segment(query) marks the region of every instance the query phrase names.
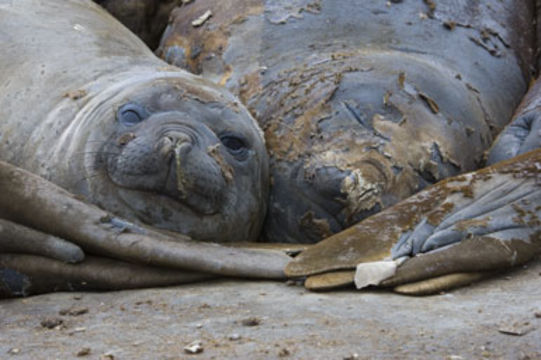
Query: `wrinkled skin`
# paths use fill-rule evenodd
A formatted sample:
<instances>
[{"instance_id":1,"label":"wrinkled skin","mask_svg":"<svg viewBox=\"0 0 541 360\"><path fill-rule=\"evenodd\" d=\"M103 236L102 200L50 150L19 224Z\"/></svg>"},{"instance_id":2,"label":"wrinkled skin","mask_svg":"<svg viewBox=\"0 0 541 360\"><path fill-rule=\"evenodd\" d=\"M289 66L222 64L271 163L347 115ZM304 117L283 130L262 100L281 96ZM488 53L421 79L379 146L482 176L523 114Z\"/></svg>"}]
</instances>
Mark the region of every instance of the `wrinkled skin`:
<instances>
[{"instance_id":1,"label":"wrinkled skin","mask_svg":"<svg viewBox=\"0 0 541 360\"><path fill-rule=\"evenodd\" d=\"M167 61L224 85L240 96L264 130L271 161L272 186L269 212L263 234L269 241L315 242L343 229L444 178L477 169L484 162L483 155L507 123L526 90L534 66L534 2L492 2L440 1L435 4L427 2L373 3L360 6L357 2L303 1L291 2L244 0L215 3L203 0L174 10L157 53ZM354 273L349 269L360 263L399 257L423 258L418 254L435 252L452 244L464 244L440 255L424 257L428 262L408 261L417 277L397 276L385 283L379 267L375 271L381 279L369 283L393 286L447 274L451 277L396 290L406 293L434 292L483 277L477 271L499 270L525 262L539 252L537 213L538 157L530 157L479 174L494 173L494 180L459 185L472 188L462 197L445 190L446 183L429 189L399 205L354 226L305 251L285 269L289 276L321 275L308 279L307 287L321 290L353 282ZM518 116L504 132L489 155L490 164L538 147L535 115ZM210 9L214 15L202 27L194 28L190 21ZM422 211L411 204L432 195ZM434 268L430 259L436 259L447 272L429 271ZM523 167L532 169L524 183L519 181ZM504 248L491 247L490 241L502 243ZM358 286L368 277L362 270ZM532 219L524 220L519 214L528 214ZM454 276L468 270L468 276ZM499 191L490 191L492 186L498 186Z\"/></svg>"},{"instance_id":2,"label":"wrinkled skin","mask_svg":"<svg viewBox=\"0 0 541 360\"><path fill-rule=\"evenodd\" d=\"M422 0L397 3L374 2L361 5L354 1L276 1L242 0L218 2L203 0L175 9L157 52L165 60L224 85L240 96L264 130L271 162L272 182L269 211L264 231L267 240L277 242L316 242L351 225L444 178L477 169L482 163L484 152L507 123L527 88L533 66L533 2L497 2L439 1L434 9ZM194 27L191 22L208 9L214 15L201 27Z\"/></svg>"},{"instance_id":3,"label":"wrinkled skin","mask_svg":"<svg viewBox=\"0 0 541 360\"><path fill-rule=\"evenodd\" d=\"M354 283L359 288L374 285L389 287L400 293L421 295L435 293L472 282L491 275L496 272L522 264L541 254L541 213L539 205L541 201L541 149L533 151L475 172L444 180L340 233L328 238L302 253L286 267L286 274L292 277L309 276L305 285L311 289L329 289Z\"/></svg>"},{"instance_id":4,"label":"wrinkled skin","mask_svg":"<svg viewBox=\"0 0 541 360\"><path fill-rule=\"evenodd\" d=\"M152 285L157 286L209 278L211 276L230 276L279 279L284 277L283 270L290 257L279 251L223 246L213 243L191 241L186 236L127 221L96 206L84 202L78 197L34 174L4 162L0 162L0 188L9 190L0 193L0 297L28 295L38 292L60 289L122 289ZM82 255L81 248L87 253L102 256L116 260L89 257L77 264L69 263L82 260L77 256ZM151 265L158 268L148 268L137 264ZM66 245L66 240L73 241L72 247Z\"/></svg>"},{"instance_id":5,"label":"wrinkled skin","mask_svg":"<svg viewBox=\"0 0 541 360\"><path fill-rule=\"evenodd\" d=\"M1 131L0 159L28 170L124 218L183 233L199 240L226 241L252 241L257 238L264 215L267 192L267 161L262 138L255 122L235 98L222 89L178 69L169 67L157 58L135 37L96 5L89 2L65 2L38 4L31 1L22 1L2 9L2 38L20 41L0 58L3 69L2 82L8 84L1 99ZM36 33L31 26L43 25L45 20L25 13L34 8L51 19L46 30ZM60 39L55 33L69 29ZM16 62L15 58L26 58L25 62ZM36 103L30 109L26 103ZM63 14L63 21L56 21Z\"/></svg>"},{"instance_id":6,"label":"wrinkled skin","mask_svg":"<svg viewBox=\"0 0 541 360\"><path fill-rule=\"evenodd\" d=\"M169 66L154 56L143 43L97 5L89 1L62 0L48 1L22 0L0 4L0 42L6 46L0 57L2 92L0 99L0 159L34 173L108 212L91 220L109 227L110 233L139 232L139 224L147 224L184 234L198 240L225 242L238 241L254 241L259 235L265 213L268 188L268 165L262 134L254 120L236 98L222 88L184 71ZM70 238L54 242L68 247L61 258L71 262L81 261L83 255L81 249L65 243ZM50 208L32 210L17 216L5 208L0 213L4 219L17 222L21 218L31 218ZM5 253L13 239L4 237L0 239ZM62 238L50 224L45 224L45 230ZM139 261L148 262L148 256L141 252ZM27 252L36 254L36 249L30 245ZM4 188L3 192L9 195L14 189ZM188 241L181 235L177 241ZM74 224L84 219L74 219Z\"/></svg>"},{"instance_id":7,"label":"wrinkled skin","mask_svg":"<svg viewBox=\"0 0 541 360\"><path fill-rule=\"evenodd\" d=\"M339 60L337 68L338 68L338 73L340 72L340 69L343 69L347 76L350 79L343 82L346 84L341 84L342 86L341 91L338 91L336 86L333 89L333 83L342 81L343 77L339 74L338 77L336 72L332 73L331 71L330 76L327 78L327 81L325 81L325 78L320 78L319 81L324 84L315 84L314 87L316 90L318 89L322 91L318 92L315 102L318 106L320 103L318 101L323 99L324 106L327 102L330 102L332 106L334 100L338 104L337 106L341 106L345 108L345 114L351 113L351 115L355 120L357 122L363 123L362 125L367 126L363 123L363 116L359 116L358 111L360 110L351 107L351 103L348 100L352 100L346 96L346 99L343 101L341 105L339 101L341 99L338 97L335 99L333 99L336 91L346 94L347 95L350 91L357 90L358 87L356 84L364 82L362 75L366 72L371 72L374 71L375 75L373 80L377 87L381 86L382 83L384 88L386 84L392 84L385 79L386 76L384 71L383 74L377 74L380 69L375 70L370 68L371 64L382 65L383 70L386 68L385 61L380 62L381 58L377 56L382 54L368 54L367 56L369 66L368 67L360 67L356 70L351 63L348 63L347 59L343 62L339 62L342 55L344 55L344 58L348 57L348 54L339 54L338 59ZM394 84L395 87L397 85L398 90L405 90L408 95L412 95L412 98L416 98L420 105L425 106L424 111L427 113L430 112L437 115L443 113L442 109L444 108L441 104L441 100L439 97L431 94L426 94L424 91L422 93L418 92L419 89L415 89L418 93L415 96L415 91L413 95L410 92L411 88L407 85L407 80L409 77L404 77L399 72L396 79L397 84ZM368 239L368 242L365 242L365 250L368 250L369 253L367 256L365 253L361 258L357 259L354 262L355 264L362 261L371 261L383 258L386 255L388 256L392 245L397 244L408 244L408 241L398 242L399 238L391 236L389 241L374 241L374 238ZM494 93L490 93L490 91L487 91L490 94L477 97L477 100L479 103L483 103L484 100L486 106L487 102L491 104L488 111L492 113L497 118L505 118L505 114L510 112L508 105L513 102L516 102L517 97L514 95L509 98L498 98L498 94L494 95ZM435 181L432 177L436 177L436 175L443 177L453 173L452 171L457 169L453 169L454 163L453 166L450 166L447 164L447 167L451 169L448 171L446 170L446 163L442 159L441 153L438 155L439 152L442 152L439 150L439 146L431 150L432 155L430 157L431 160L435 162L435 167L434 164L430 164L427 171L429 172L429 175L426 174L423 175L422 173L420 176L427 182ZM316 239L328 233L328 226L312 215L305 217L306 221L303 222L304 224L301 225L305 225L301 227L306 228L300 232L303 234L303 236L308 236L312 240ZM213 63L212 56L200 57L208 62L206 67L207 71L211 71L206 74L209 75L210 78L221 80L222 83L227 83L230 79L234 79L235 76L238 76L235 72L229 72L231 69L222 66L216 66L216 62ZM322 268L314 273L321 273L329 270L344 269L350 268L352 265L345 266L341 265L339 259L344 256L344 253L346 253L351 250L344 246L344 243L337 242L340 246L337 247L338 254L337 257L335 258L328 253L325 252L316 259L316 265L318 260L328 260L332 265L331 268ZM327 167L324 167L324 171L328 171L321 176L324 179L330 178L331 180L319 181L318 187L323 188L325 191L322 191L323 195L336 195L336 184L334 184L336 181L333 180L336 177L338 178L337 182L342 185L344 178L336 175L336 172L333 169L328 169ZM398 280L387 280L388 281L383 283L384 285L393 286L405 282L417 281L423 277L418 275L420 268L422 270L422 266L421 267L419 265L413 265L414 272L418 278L405 277L405 278L400 279L400 277L397 275ZM392 92L388 93L384 92L378 95L377 91L373 94L372 91L367 92L366 95L361 95L361 100L365 96L370 99L372 97L372 101L377 100L378 98L383 99L383 103L389 103L392 98L395 97L396 94ZM489 248L486 246L488 243L482 241L475 242L475 241L463 241L462 244L481 243L480 249L478 247L477 250L482 250L478 252L476 252L477 258L474 260L478 262L484 259L486 260L489 254L486 252L486 248ZM511 74L503 74L509 77L505 79L510 87L507 90L509 90L511 94L516 94L517 91L514 90L518 90L513 86L514 83L518 89L519 87L523 86L519 84L521 81L514 76L516 73L519 73L516 71L514 73L511 71ZM408 63L408 66L412 66L412 71L414 74L413 76L416 79L416 81L419 81L421 84L426 84L426 81L432 81L432 79L423 81L423 75L421 70L415 71L416 65L421 67L422 70L422 65L426 66L427 64L421 61L420 65L419 63L416 63L416 61L412 61L411 65L408 61L404 61ZM458 259L458 253L451 253L450 257L445 257L443 259L440 256L439 261L443 267L449 266L454 269L454 272L457 271L456 264L461 262L453 261L453 259ZM403 206L401 211L397 213L401 214L402 212L406 218L408 218L411 226L415 225L419 218L415 213L412 214L411 206L405 208ZM286 16L285 18L278 16L280 13L280 5L274 9L271 9L271 16L269 18L269 21L279 22L285 20L287 24L287 21L290 17ZM495 266L491 265L496 268L501 268L519 263L520 262L509 262L509 256L506 256L505 252L496 251L496 254L503 254L503 260ZM392 212L397 210L393 210L394 208L392 208L382 213L382 215L376 215L375 217L369 218L367 221L359 224L358 227L362 228L364 223L367 226L370 224L370 221L377 222L378 219L381 219L380 216L386 217L387 215L384 214L391 214L392 219ZM306 81L300 76L299 79L290 75L299 70L293 70L292 72L283 74L283 78L288 78L288 76L291 76L292 79L290 84L282 84L279 85L289 86L294 88L297 86L295 83L299 80L302 81ZM518 62L521 65L522 73L525 74L528 72L528 62L523 60L527 58L526 56L521 57L524 54L523 52L521 56L519 56L519 60ZM298 150L298 146L306 146L306 143L304 144L300 141L296 143L294 138L289 138L291 142L285 144L288 145L290 148L293 148L294 150ZM376 175L374 180L375 182L386 182L385 175L388 175L385 173L385 167L383 167L383 171L378 169L381 174L379 177L377 176L378 172L377 170L375 173ZM419 106L416 107L414 106L412 112L416 115L420 114L419 118L423 120L430 120L429 116L422 116L423 114L422 109L419 108ZM523 254L531 252L534 254L538 249L538 242L532 241L533 247L527 247L527 252L523 251L518 254ZM373 169L374 165L373 164L383 159L381 157L376 157L375 162L374 159L368 159L372 161L363 161L369 170L371 166ZM359 233L355 235L355 232L357 227L353 227L341 234L347 233L354 234L356 239L363 238L365 236L366 239L366 235L359 235ZM250 11L248 13L250 16L259 13L261 9L258 9L258 4L249 9ZM454 90L449 90L451 94L454 96L450 96L452 99L456 99L456 97L460 98L460 88ZM241 81L241 87L247 86L249 88L256 87L257 88L257 82L253 83ZM431 209L430 206L424 210L427 212L433 211L436 213L438 213L442 211L438 211L437 206L441 205L441 201L434 204L435 209ZM210 50L212 50L212 46L218 44L221 45L220 41L221 39L219 37L215 38L213 40L208 42L210 44ZM182 49L179 51L178 48L173 48L169 56L173 56L173 60L175 59L175 55L178 55L179 52L182 55ZM385 120L380 118L376 115L382 115L376 111L374 112L376 114L372 118L373 123L380 123L382 120ZM471 83L467 83L467 87L469 91L473 93L478 93L479 90L474 88ZM229 19L234 19L236 24L242 24L243 22L239 20L246 20L241 17L229 17ZM392 68L393 62L400 62L400 60L404 60L399 57L398 60L393 59L392 53L388 65ZM493 51L490 51L491 49L487 49L485 46L483 49L485 50L491 55L497 58L502 56L497 56L498 54ZM322 69L317 67L320 65L319 61L314 61L315 70L314 71L317 74ZM513 50L516 50L525 44L519 44L520 41L513 42L514 49ZM475 106L468 108L462 110L466 113L467 111L473 111L473 113L476 113ZM466 133L468 136L472 135L472 131L475 131L474 128L466 128ZM295 266L293 265L289 267L290 274L294 275L305 275L310 274L307 272L305 273L292 274L291 269ZM300 93L302 95L302 92L299 92L299 94L293 93L292 98L294 103L299 96ZM299 106L301 109L304 106L308 108L315 104L308 102L308 104L302 104ZM351 271L346 272L346 278L349 278L348 281L351 282L352 278ZM197 65L197 56L191 56L187 58L194 62ZM382 113L385 115L395 115L393 114L394 109L391 109L390 113L386 113L386 109L383 109ZM466 256L466 263L470 265L473 263L472 258L469 258ZM425 272L424 277L430 277L438 274L429 272L428 274ZM433 85L437 90L439 86L441 88L444 88L444 85L436 83ZM317 161L325 160L325 157L316 158L316 160L314 160L312 162L317 164ZM254 69L249 66L246 66L244 70L248 72L254 70ZM330 57L330 60L323 59L323 63L338 60ZM201 48L198 48L197 46L190 47L190 51L195 49L197 51L201 51ZM444 191L436 191L435 193L440 194L439 196L446 196ZM481 140L482 147L486 147L486 143L490 141L485 140ZM340 273L332 272L323 275L338 275L340 277ZM421 193L418 195L421 198L426 195L426 192L430 192L430 190ZM395 150L394 155L401 154L401 149ZM268 69L257 69L257 72L262 71L263 73L266 73ZM486 85L486 83L483 83L483 79L476 78L476 81ZM400 104L400 96L397 96L396 99L392 99ZM428 139L430 136L437 135L437 131L434 130L435 133L429 133ZM518 161L514 164L518 166L521 164L524 159ZM209 51L209 49L205 47L202 50L202 54L205 54L205 51ZM471 40L474 44L478 46L482 46L482 44L477 43L474 40ZM227 70L225 74L219 72L221 68L223 70L224 68ZM531 164L534 164L534 167L536 166L537 162L535 157L533 163L529 160ZM250 46L247 46L247 52L253 51L253 48L250 48ZM430 259L431 256L428 257L415 257L411 259L428 258ZM492 134L498 131L497 129L492 129L492 131L489 131ZM459 254L463 252L467 254L468 252L462 251L464 247L456 247L462 249ZM337 121L336 127L340 128L340 121ZM421 229L426 222L423 223L421 222L419 226ZM330 131L329 129L333 130L332 127L326 127L325 130ZM309 9L311 11L318 11L317 7L316 8ZM526 36L524 38L527 39L529 37L527 31L525 32ZM469 73L468 75L475 78L475 74ZM352 59L355 60L355 55L350 56L350 60ZM309 256L310 252L306 251L304 255ZM338 285L336 281L334 284L331 284L330 287ZM316 283L316 286L314 288L323 288ZM243 94L242 90L240 93L246 99L246 94ZM377 255L369 256L371 251ZM303 182L305 179L301 179L302 181L299 182L302 187ZM251 36L257 42L259 38ZM398 199L391 199L390 204ZM340 238L340 234L333 238L335 239ZM228 4L220 4L219 6L228 6ZM409 200L410 202L415 202L415 198ZM378 12L374 10L373 14L378 15ZM461 75L461 79L456 80L463 80L465 76ZM503 212L507 216L510 213L506 210L507 212ZM410 264L415 264L415 261L409 261ZM448 206L444 207L444 210L448 211ZM293 41L292 42L294 45L298 45L299 42L296 43ZM367 106L368 111L373 111L370 109L370 106ZM288 148L285 152L285 155L288 155ZM215 15L214 18L219 20L219 17ZM483 108L482 112L487 111L487 109ZM215 14L222 14L221 12L215 12ZM176 64L187 65L180 62ZM479 86L485 90L487 87ZM494 92L497 93L500 91L495 89ZM290 111L287 108L285 112L288 113ZM342 186L340 186L340 193L342 192ZM351 209L356 210L350 207L348 211L351 212ZM523 256L520 259L521 262L525 257ZM353 132L353 135L358 135L358 133ZM317 179L313 182L317 184L318 182ZM293 224L293 227L298 226L298 224ZM520 9L517 10L517 13L520 14ZM421 248L422 245L418 245L417 248ZM415 255L416 253L409 253L410 255ZM244 44L246 45L249 44L249 41ZM429 75L424 75L428 78L430 77ZM274 88L271 86L269 88L272 90ZM353 99L353 103L358 102ZM524 126L518 126L519 128L523 128ZM313 262L308 265L313 266ZM406 189L407 194L410 190ZM332 32L329 37L332 38ZM335 109L342 110L339 107ZM410 212L404 210L410 209ZM351 219L350 221L355 221L355 219ZM489 230L494 230L493 228L489 228ZM395 248L400 248L400 246L396 246ZM382 248L385 248L383 251L380 251ZM489 263L489 268L490 268L490 261L487 261ZM363 218L366 214L361 215ZM276 13L272 13L275 9ZM382 24L378 24L378 26L382 26ZM420 76L420 78L416 78L416 76ZM278 91L280 91L280 87L278 87ZM320 108L316 108L317 112ZM520 54L520 49L517 52ZM518 82L513 81L513 78ZM501 124L498 125L498 127L501 127ZM308 130L311 130L309 125ZM434 156L434 153L439 156ZM459 171L465 170L462 168ZM205 68L203 61L203 68ZM276 187L279 187L276 185L276 179L275 182ZM474 271L475 269L472 269L469 270ZM510 170L507 168L508 173ZM347 12L347 6L345 12ZM239 10L241 7L237 7ZM226 19L228 16L224 16ZM275 14L277 17L273 17ZM311 16L306 14L305 16ZM465 29L464 31L470 31ZM179 57L182 60L182 56ZM487 75L484 72L483 75ZM244 80L250 80L250 78ZM448 99L444 101L444 104ZM467 100L461 100L467 102ZM479 109L477 109L477 112L479 112ZM503 113L500 113L500 111L503 111ZM323 120L329 120L324 118ZM439 129L436 125L436 129ZM290 147L289 144L293 144ZM474 149L478 149L474 146ZM496 174L499 170L496 170ZM428 180L424 178L428 177ZM421 184L421 188L424 184ZM399 224L395 228L399 227ZM368 228L365 228L365 232ZM299 234L296 231L295 234ZM460 239L454 241L460 241ZM442 253L441 251L439 254L441 255ZM447 254L444 251L443 254ZM407 268L406 265L403 268ZM409 292L404 290L403 292ZM303 135L302 131L300 134ZM478 34L484 36L483 34ZM503 49L503 51L508 51ZM490 78L488 82L490 83ZM535 174L533 177L535 179ZM379 246L379 244L384 244ZM342 282L344 278L342 277ZM415 54L415 51L412 52ZM373 58L370 57L373 55ZM183 58L186 60L186 57ZM201 68L198 70L201 71ZM404 73L407 75L407 72ZM337 88L340 90L340 87ZM353 91L354 94L356 91ZM420 98L422 101L419 101ZM405 125L402 123L402 126ZM370 127L370 124L367 125ZM329 137L332 140L332 137ZM469 147L471 144L468 144ZM471 159L468 160L471 162ZM284 184L287 185L287 182ZM434 190L431 191L434 193ZM296 196L296 193L293 193ZM506 207L509 209L509 206ZM347 217L352 215L350 214ZM347 32L349 32L349 28ZM438 31L442 29L438 29ZM510 36L513 37L512 34ZM352 61L352 63L356 63ZM319 85L321 87L318 88ZM407 87L409 89L406 90ZM459 105L461 102L459 101ZM396 104L393 102L392 104ZM414 155L418 155L415 153ZM405 264L409 264L406 262ZM496 264L493 262L492 264ZM451 271L450 273L454 273ZM421 293L417 291L417 293ZM326 69L323 67L324 70ZM433 16L434 14L431 14ZM501 36L502 34L499 34ZM249 57L246 57L248 59ZM370 59L372 62L370 62ZM442 80L442 82L445 82ZM478 85L479 83L476 83ZM262 105L264 107L265 105ZM492 108L492 105L494 108ZM402 120L399 123L402 122ZM494 124L491 124L493 126ZM488 126L490 128L491 126ZM374 209L376 211L377 209ZM406 232L405 230L403 232ZM321 243L323 245L324 243ZM491 258L488 258L490 260Z\"/></svg>"},{"instance_id":8,"label":"wrinkled skin","mask_svg":"<svg viewBox=\"0 0 541 360\"><path fill-rule=\"evenodd\" d=\"M286 274L293 277L309 276L306 286L313 289L329 289L354 283L360 288L370 285L390 287L400 293L421 295L435 293L491 276L495 272L523 264L541 253L541 135L539 131L541 115L541 80L537 80L527 93L510 123L499 135L488 154L489 168L445 180L322 242L304 252L286 267Z\"/></svg>"}]
</instances>

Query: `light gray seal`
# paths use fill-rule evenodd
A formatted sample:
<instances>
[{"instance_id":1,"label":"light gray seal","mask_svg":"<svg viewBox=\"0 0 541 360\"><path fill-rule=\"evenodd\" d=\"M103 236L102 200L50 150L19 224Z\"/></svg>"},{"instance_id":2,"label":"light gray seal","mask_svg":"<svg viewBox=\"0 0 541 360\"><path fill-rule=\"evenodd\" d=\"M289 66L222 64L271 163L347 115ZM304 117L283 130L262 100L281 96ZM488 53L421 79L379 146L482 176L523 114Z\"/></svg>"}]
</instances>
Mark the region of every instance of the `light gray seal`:
<instances>
[{"instance_id":1,"label":"light gray seal","mask_svg":"<svg viewBox=\"0 0 541 360\"><path fill-rule=\"evenodd\" d=\"M0 159L30 171L121 217L189 235L192 239L221 242L257 240L265 214L268 182L267 158L261 132L250 115L234 96L209 82L168 65L153 55L143 42L91 1L61 0L46 1L20 0L0 2L0 39L3 49L0 59L1 75L0 117Z\"/></svg>"}]
</instances>

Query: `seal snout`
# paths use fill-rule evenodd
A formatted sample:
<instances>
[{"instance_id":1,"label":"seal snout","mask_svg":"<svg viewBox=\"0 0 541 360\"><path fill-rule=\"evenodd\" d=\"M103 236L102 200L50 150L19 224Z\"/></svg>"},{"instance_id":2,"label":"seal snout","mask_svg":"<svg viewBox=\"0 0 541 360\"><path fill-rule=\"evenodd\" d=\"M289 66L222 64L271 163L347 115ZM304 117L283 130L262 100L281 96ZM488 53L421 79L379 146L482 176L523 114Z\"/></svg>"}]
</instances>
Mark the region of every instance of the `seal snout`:
<instances>
[{"instance_id":1,"label":"seal snout","mask_svg":"<svg viewBox=\"0 0 541 360\"><path fill-rule=\"evenodd\" d=\"M386 206L385 192L388 187L390 176L383 165L372 159L365 159L354 164L345 164L339 161L335 161L338 165L326 164L321 161L311 161L299 162L288 175L286 171L273 173L275 189L281 189L294 184L295 191L276 191L272 194L270 212L274 219L266 224L267 239L271 240L286 239L285 241L317 242L379 211ZM279 205L287 202L288 208Z\"/></svg>"},{"instance_id":2,"label":"seal snout","mask_svg":"<svg viewBox=\"0 0 541 360\"><path fill-rule=\"evenodd\" d=\"M178 199L185 199L187 194L186 181L183 170L183 161L187 155L192 150L193 144L192 137L184 132L180 131L170 131L162 137L158 143L158 151L160 155L166 162L170 162L170 173L175 180L171 181L165 186L174 188L173 191Z\"/></svg>"},{"instance_id":3,"label":"seal snout","mask_svg":"<svg viewBox=\"0 0 541 360\"><path fill-rule=\"evenodd\" d=\"M155 150L167 168L167 175L163 190L164 194L181 202L196 211L205 214L211 214L219 210L224 199L223 194L227 185L223 177L222 170L210 155L206 151L208 147L216 146L217 139L204 128L184 124L180 126L168 126L159 136Z\"/></svg>"},{"instance_id":4,"label":"seal snout","mask_svg":"<svg viewBox=\"0 0 541 360\"><path fill-rule=\"evenodd\" d=\"M192 137L190 135L180 131L172 131L165 134L160 140L157 145L159 154L168 161L174 156L181 156L187 153L192 149L193 143Z\"/></svg>"}]
</instances>

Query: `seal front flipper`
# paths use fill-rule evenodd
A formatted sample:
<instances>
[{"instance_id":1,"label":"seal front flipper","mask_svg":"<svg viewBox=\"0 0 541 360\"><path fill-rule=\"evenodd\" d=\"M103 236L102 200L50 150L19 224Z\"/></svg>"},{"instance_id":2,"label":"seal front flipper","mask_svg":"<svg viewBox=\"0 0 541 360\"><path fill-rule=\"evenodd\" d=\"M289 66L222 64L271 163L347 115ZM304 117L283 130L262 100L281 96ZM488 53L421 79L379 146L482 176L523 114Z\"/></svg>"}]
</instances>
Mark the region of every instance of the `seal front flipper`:
<instances>
[{"instance_id":1,"label":"seal front flipper","mask_svg":"<svg viewBox=\"0 0 541 360\"><path fill-rule=\"evenodd\" d=\"M19 202L17 198L5 197L0 200L0 254L12 253L40 255L48 258L70 263L76 263L83 260L85 256L83 250L78 246L66 240L50 234L36 230L19 223L7 220L12 215L6 212L6 207L2 205L2 201L12 202L16 206ZM13 166L1 161L0 162L0 174L8 175ZM12 188L3 186L1 190L5 193L12 193ZM33 214L35 216L41 216L42 212ZM43 212L47 209L41 209Z\"/></svg>"},{"instance_id":2,"label":"seal front flipper","mask_svg":"<svg viewBox=\"0 0 541 360\"><path fill-rule=\"evenodd\" d=\"M147 226L134 224L124 221L97 207L83 202L64 190L40 177L4 162L0 169L0 188L10 190L0 192L0 217L67 239L77 244L86 252L153 266L188 269L228 276L267 278L284 278L283 269L291 258L280 251L253 249L242 249L223 246L217 244L193 241L188 237L178 234L174 237L169 233L161 232ZM120 223L126 230L119 231Z\"/></svg>"},{"instance_id":3,"label":"seal front flipper","mask_svg":"<svg viewBox=\"0 0 541 360\"><path fill-rule=\"evenodd\" d=\"M541 191L539 187L541 163L541 150L537 150L478 171L445 180L354 226L321 242L302 253L286 267L286 274L292 277L318 275L306 281L311 288L328 288L353 283L353 271L359 264L377 262L389 263L401 257L412 256L402 264L396 264L396 274L388 280L379 279L384 286L395 286L450 274L499 271L526 262L541 252L541 230L540 213ZM374 266L367 266L362 271L374 271ZM339 271L344 273L337 277Z\"/></svg>"},{"instance_id":4,"label":"seal front flipper","mask_svg":"<svg viewBox=\"0 0 541 360\"><path fill-rule=\"evenodd\" d=\"M5 253L18 253L39 255L69 263L76 263L84 260L84 253L80 247L72 243L52 235L44 233L4 219L0 219L0 254Z\"/></svg>"},{"instance_id":5,"label":"seal front flipper","mask_svg":"<svg viewBox=\"0 0 541 360\"><path fill-rule=\"evenodd\" d=\"M55 291L104 291L168 286L205 280L216 277L215 275L189 271L145 266L111 259L95 257L88 257L82 262L75 265L39 256L15 254L0 254L0 298L26 296Z\"/></svg>"},{"instance_id":6,"label":"seal front flipper","mask_svg":"<svg viewBox=\"0 0 541 360\"><path fill-rule=\"evenodd\" d=\"M537 183L540 179L535 174L521 176L521 165L527 165L520 160L512 160L507 169L510 173L492 173L481 172L468 174L450 181L445 184L455 190L442 204L424 216L421 221L414 229L403 234L392 250L393 259L405 256L414 256L421 253L425 253L473 237L496 236L502 240L517 238L524 239L528 238L539 230L538 217L540 210L538 205L541 201L541 191Z\"/></svg>"},{"instance_id":7,"label":"seal front flipper","mask_svg":"<svg viewBox=\"0 0 541 360\"><path fill-rule=\"evenodd\" d=\"M541 147L541 81L536 81L524 98L517 110L516 115L511 122L499 135L490 149L486 163L490 165L503 160L506 160L518 155Z\"/></svg>"}]
</instances>

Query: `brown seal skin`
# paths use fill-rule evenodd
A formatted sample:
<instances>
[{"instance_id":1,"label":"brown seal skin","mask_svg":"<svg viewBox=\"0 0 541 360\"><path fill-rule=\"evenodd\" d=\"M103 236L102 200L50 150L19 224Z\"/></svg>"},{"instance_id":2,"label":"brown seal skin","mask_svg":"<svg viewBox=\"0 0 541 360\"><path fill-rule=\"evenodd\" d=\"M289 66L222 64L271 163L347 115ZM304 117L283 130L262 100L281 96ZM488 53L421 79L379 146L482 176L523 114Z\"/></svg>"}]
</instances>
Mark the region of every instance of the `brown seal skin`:
<instances>
[{"instance_id":1,"label":"brown seal skin","mask_svg":"<svg viewBox=\"0 0 541 360\"><path fill-rule=\"evenodd\" d=\"M388 258L408 257L392 277L382 281L379 286L393 287L399 293L422 295L435 293L472 282L491 275L495 272L523 264L541 253L541 80L538 80L527 93L510 123L497 138L488 155L490 166L475 172L444 180L340 233L328 238L302 253L286 267L286 274L293 277L310 276L306 283L307 287L314 289L328 289L353 283L356 266L361 263L368 263Z\"/></svg>"},{"instance_id":2,"label":"brown seal skin","mask_svg":"<svg viewBox=\"0 0 541 360\"><path fill-rule=\"evenodd\" d=\"M541 253L541 150L537 149L478 171L447 179L319 243L303 252L286 267L286 275L293 277L316 275L307 280L307 287L314 289L328 289L353 283L356 267L362 263L370 263L392 258L408 258L391 277L378 284L392 287L409 283L409 288L398 288L399 292L414 294L436 293L457 286L457 279L451 278L426 289L423 281L459 273L476 281L480 274L487 274L523 264Z\"/></svg>"},{"instance_id":3,"label":"brown seal skin","mask_svg":"<svg viewBox=\"0 0 541 360\"><path fill-rule=\"evenodd\" d=\"M353 224L444 178L479 168L483 161L483 154L508 122L527 88L534 60L534 1L479 1L411 1L398 3L343 1L279 1L239 0L219 2L200 0L174 10L157 52L165 60L224 85L240 96L264 130L270 159L272 181L269 210L263 234L271 242L316 242ZM202 24L194 26L193 21L209 10L213 15Z\"/></svg>"},{"instance_id":4,"label":"brown seal skin","mask_svg":"<svg viewBox=\"0 0 541 360\"><path fill-rule=\"evenodd\" d=\"M158 45L162 34L166 26L169 15L173 8L182 4L182 0L155 0L151 1L145 0L93 0L109 12L129 29L146 43L151 49L155 49Z\"/></svg>"},{"instance_id":5,"label":"brown seal skin","mask_svg":"<svg viewBox=\"0 0 541 360\"><path fill-rule=\"evenodd\" d=\"M408 294L426 294L484 278L487 273L523 263L539 253L539 150L487 169L452 178L422 190L439 180L478 168L484 162L483 155L510 119L527 88L534 65L534 5L533 1L470 2L466 1L410 2L359 4L353 1L330 1L266 2L254 0L219 2L201 0L191 5L174 10L157 52L165 60L223 84L238 94L264 129L271 161L272 187L268 219L264 231L269 240L313 243L407 197L403 202L333 236L302 253L285 268L287 276L312 276L305 282L308 288L323 289L352 283L358 263L409 258L390 279L379 279L380 284ZM491 164L539 147L536 122L521 118L520 109L512 124L501 134L488 158ZM197 28L191 22L209 9L213 16ZM533 92L524 100L525 104L541 97Z\"/></svg>"},{"instance_id":6,"label":"brown seal skin","mask_svg":"<svg viewBox=\"0 0 541 360\"><path fill-rule=\"evenodd\" d=\"M69 0L0 2L0 42L7 47L0 55L0 161L2 191L0 217L6 221L0 230L0 253L28 253L68 262L81 261L85 253L109 256L131 262L247 277L268 266L269 278L283 277L283 268L288 258L285 254L231 249L211 244L193 243L185 236L173 235L148 228L144 224L179 232L198 240L221 241L254 241L259 235L267 206L268 180L268 162L261 132L252 117L232 94L206 80L170 66L158 58L134 35L92 1ZM35 260L33 274L57 276L62 272L71 281L69 268ZM8 269L26 269L29 257L10 257L2 260L2 280ZM95 260L81 269L103 275L104 285L111 279ZM257 262L239 272L237 265L246 260ZM41 177L36 177L12 166L16 165ZM135 285L126 279L115 284ZM98 205L101 209L88 205L81 200ZM17 277L21 289L24 276ZM35 280L36 289L44 289ZM164 283L158 275L157 284Z\"/></svg>"}]
</instances>

